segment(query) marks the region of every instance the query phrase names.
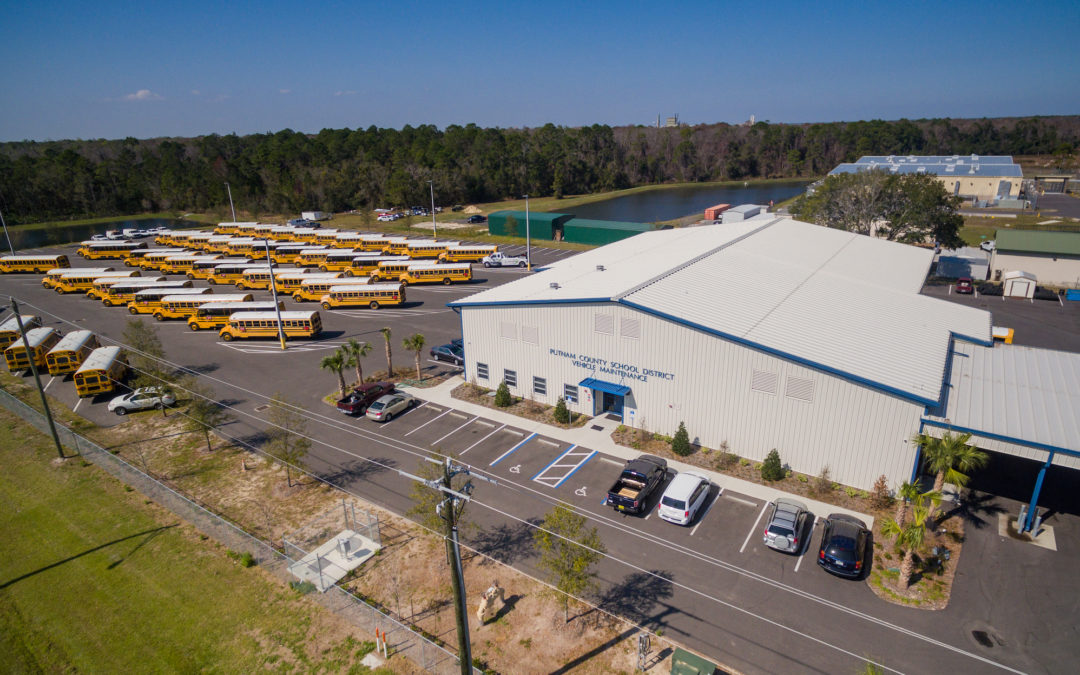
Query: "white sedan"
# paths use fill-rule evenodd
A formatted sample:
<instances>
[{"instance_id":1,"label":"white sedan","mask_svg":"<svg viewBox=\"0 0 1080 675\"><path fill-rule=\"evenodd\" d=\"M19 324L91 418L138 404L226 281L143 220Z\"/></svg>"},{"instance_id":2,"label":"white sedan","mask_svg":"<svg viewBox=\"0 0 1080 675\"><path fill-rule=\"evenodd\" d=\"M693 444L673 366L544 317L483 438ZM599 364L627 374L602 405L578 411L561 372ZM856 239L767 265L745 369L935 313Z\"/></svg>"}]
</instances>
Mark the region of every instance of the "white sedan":
<instances>
[{"instance_id":1,"label":"white sedan","mask_svg":"<svg viewBox=\"0 0 1080 675\"><path fill-rule=\"evenodd\" d=\"M365 414L368 419L381 422L388 422L395 416L412 408L418 401L410 394L402 392L396 392L392 394L386 394L370 404Z\"/></svg>"},{"instance_id":2,"label":"white sedan","mask_svg":"<svg viewBox=\"0 0 1080 675\"><path fill-rule=\"evenodd\" d=\"M108 410L122 416L128 413L152 408L157 409L175 404L175 398L171 393L163 392L156 387L145 387L117 397L111 400L108 405Z\"/></svg>"},{"instance_id":3,"label":"white sedan","mask_svg":"<svg viewBox=\"0 0 1080 675\"><path fill-rule=\"evenodd\" d=\"M691 523L702 506L707 500L711 484L708 478L703 475L691 471L687 471L678 474L669 484L665 490L658 506L658 515L663 519L681 525L687 525Z\"/></svg>"}]
</instances>

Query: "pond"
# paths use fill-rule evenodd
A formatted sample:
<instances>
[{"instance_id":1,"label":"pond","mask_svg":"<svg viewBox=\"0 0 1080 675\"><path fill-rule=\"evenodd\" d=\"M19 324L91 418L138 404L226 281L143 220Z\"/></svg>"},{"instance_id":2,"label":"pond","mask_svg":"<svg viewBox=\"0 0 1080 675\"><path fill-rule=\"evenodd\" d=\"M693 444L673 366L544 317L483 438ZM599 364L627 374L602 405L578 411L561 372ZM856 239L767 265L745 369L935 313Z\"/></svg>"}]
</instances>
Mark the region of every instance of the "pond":
<instances>
[{"instance_id":1,"label":"pond","mask_svg":"<svg viewBox=\"0 0 1080 675\"><path fill-rule=\"evenodd\" d=\"M722 203L727 203L733 206L750 203L767 205L770 201L779 202L801 194L810 181L779 181L736 185L728 184L724 185L708 184L653 189L582 205L565 211L581 218L648 223L671 220L697 213L701 217L705 208Z\"/></svg>"},{"instance_id":2,"label":"pond","mask_svg":"<svg viewBox=\"0 0 1080 675\"><path fill-rule=\"evenodd\" d=\"M146 229L160 227L178 229L202 226L201 223L176 219L153 218L133 220L119 220L90 224L68 225L59 224L54 227L44 228L23 229L18 226L8 226L8 230L12 245L16 250L53 246L79 242L90 239L93 234L103 234L108 231L129 228Z\"/></svg>"}]
</instances>

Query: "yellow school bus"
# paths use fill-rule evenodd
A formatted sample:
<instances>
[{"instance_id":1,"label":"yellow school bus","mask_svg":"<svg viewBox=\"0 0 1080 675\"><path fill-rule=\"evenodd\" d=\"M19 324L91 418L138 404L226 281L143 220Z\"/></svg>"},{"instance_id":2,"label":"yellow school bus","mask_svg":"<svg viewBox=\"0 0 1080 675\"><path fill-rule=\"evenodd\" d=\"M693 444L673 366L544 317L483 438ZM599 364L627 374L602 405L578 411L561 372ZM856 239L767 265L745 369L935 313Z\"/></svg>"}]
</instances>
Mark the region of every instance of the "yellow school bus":
<instances>
[{"instance_id":1,"label":"yellow school bus","mask_svg":"<svg viewBox=\"0 0 1080 675\"><path fill-rule=\"evenodd\" d=\"M203 245L203 250L208 253L226 253L230 242L236 238L231 235L212 234Z\"/></svg>"},{"instance_id":2,"label":"yellow school bus","mask_svg":"<svg viewBox=\"0 0 1080 675\"><path fill-rule=\"evenodd\" d=\"M75 330L63 337L45 356L46 366L50 375L55 376L75 373L92 351L100 346L97 338L90 330Z\"/></svg>"},{"instance_id":3,"label":"yellow school bus","mask_svg":"<svg viewBox=\"0 0 1080 675\"><path fill-rule=\"evenodd\" d=\"M44 369L46 365L46 355L60 340L60 334L53 328L43 327L26 330L25 341L29 344L30 354L28 355L26 347L22 338L16 340L4 350L4 354L8 369L12 372L29 368L31 357L38 369Z\"/></svg>"},{"instance_id":4,"label":"yellow school bus","mask_svg":"<svg viewBox=\"0 0 1080 675\"><path fill-rule=\"evenodd\" d=\"M325 309L341 307L367 307L374 310L387 305L399 305L405 302L406 294L404 285L400 284L387 283L387 284L353 285L336 285L329 288L328 293L320 298L320 304Z\"/></svg>"},{"instance_id":5,"label":"yellow school bus","mask_svg":"<svg viewBox=\"0 0 1080 675\"><path fill-rule=\"evenodd\" d=\"M353 248L366 252L376 252L381 254L383 250L390 242L393 237L381 234L362 234L360 237L361 243Z\"/></svg>"},{"instance_id":6,"label":"yellow school bus","mask_svg":"<svg viewBox=\"0 0 1080 675\"><path fill-rule=\"evenodd\" d=\"M411 266L434 266L438 263L433 262L427 263L418 263L408 258L402 260L388 261L384 260L378 263L378 267L369 274L373 283L377 283L381 281L400 281L401 278Z\"/></svg>"},{"instance_id":7,"label":"yellow school bus","mask_svg":"<svg viewBox=\"0 0 1080 675\"><path fill-rule=\"evenodd\" d=\"M352 267L353 259L358 257L365 258L370 258L379 257L378 254L371 252L361 252L354 250L332 250L319 265L319 269L324 272L344 272Z\"/></svg>"},{"instance_id":8,"label":"yellow school bus","mask_svg":"<svg viewBox=\"0 0 1080 675\"><path fill-rule=\"evenodd\" d=\"M133 250L147 248L146 242L107 241L105 242L86 242L77 249L77 253L87 259L111 259L122 260L129 256Z\"/></svg>"},{"instance_id":9,"label":"yellow school bus","mask_svg":"<svg viewBox=\"0 0 1080 675\"><path fill-rule=\"evenodd\" d=\"M212 329L219 329L227 325L230 316L238 312L247 312L251 311L264 312L273 312L277 310L284 310L284 301L279 301L276 306L272 301L247 301L243 302L209 302L198 307L195 312L187 321L189 328L193 331Z\"/></svg>"},{"instance_id":10,"label":"yellow school bus","mask_svg":"<svg viewBox=\"0 0 1080 675\"><path fill-rule=\"evenodd\" d=\"M294 264L298 266L313 267L317 267L323 263L328 255L336 250L322 245L318 247L309 247L302 250L295 260Z\"/></svg>"},{"instance_id":11,"label":"yellow school bus","mask_svg":"<svg viewBox=\"0 0 1080 675\"><path fill-rule=\"evenodd\" d=\"M337 240L338 229L333 228L327 228L318 230L314 240L315 244L324 246L333 247Z\"/></svg>"},{"instance_id":12,"label":"yellow school bus","mask_svg":"<svg viewBox=\"0 0 1080 675\"><path fill-rule=\"evenodd\" d=\"M229 242L226 252L227 255L235 257L260 258L265 256L266 243L264 239L246 238L235 238Z\"/></svg>"},{"instance_id":13,"label":"yellow school bus","mask_svg":"<svg viewBox=\"0 0 1080 675\"><path fill-rule=\"evenodd\" d=\"M161 235L155 239L155 244L167 246L186 246L188 238L200 232L191 230L189 231L170 231Z\"/></svg>"},{"instance_id":14,"label":"yellow school bus","mask_svg":"<svg viewBox=\"0 0 1080 675\"><path fill-rule=\"evenodd\" d=\"M400 277L400 283L405 284L422 284L441 283L445 285L458 282L467 282L472 280L472 268L470 263L460 263L456 264L439 264L435 265L423 264L411 264Z\"/></svg>"},{"instance_id":15,"label":"yellow school bus","mask_svg":"<svg viewBox=\"0 0 1080 675\"><path fill-rule=\"evenodd\" d=\"M276 268L271 267L264 263L261 265L249 266L243 270L241 276L235 283L236 287L240 289L261 290L270 290L270 285L271 277L279 272Z\"/></svg>"},{"instance_id":16,"label":"yellow school bus","mask_svg":"<svg viewBox=\"0 0 1080 675\"><path fill-rule=\"evenodd\" d=\"M87 297L98 300L102 300L108 295L111 288L118 285L122 286L127 285L134 287L144 288L168 282L165 276L141 276L135 279L128 277L103 277L95 279L92 286L86 293Z\"/></svg>"},{"instance_id":17,"label":"yellow school bus","mask_svg":"<svg viewBox=\"0 0 1080 675\"><path fill-rule=\"evenodd\" d=\"M363 236L360 232L342 231L336 232L335 240L330 245L335 248L344 249L355 249L360 250L363 243Z\"/></svg>"},{"instance_id":18,"label":"yellow school bus","mask_svg":"<svg viewBox=\"0 0 1080 675\"><path fill-rule=\"evenodd\" d=\"M12 255L0 257L0 273L7 273L26 272L43 274L52 269L59 268L71 268L67 255Z\"/></svg>"},{"instance_id":19,"label":"yellow school bus","mask_svg":"<svg viewBox=\"0 0 1080 675\"><path fill-rule=\"evenodd\" d=\"M192 265L190 270L186 274L187 278L192 280L199 279L210 279L218 266L223 265L247 265L258 264L253 262L250 258L242 257L224 257L222 258L204 259L195 261Z\"/></svg>"},{"instance_id":20,"label":"yellow school bus","mask_svg":"<svg viewBox=\"0 0 1080 675\"><path fill-rule=\"evenodd\" d=\"M239 338L279 338L278 312L272 311L266 312L239 312L231 315L227 324L218 332L222 340L229 341ZM321 317L317 311L280 311L280 319L286 338L310 338L318 335L322 330Z\"/></svg>"},{"instance_id":21,"label":"yellow school bus","mask_svg":"<svg viewBox=\"0 0 1080 675\"><path fill-rule=\"evenodd\" d=\"M277 225L271 229L268 235L273 241L290 241L292 237L292 234L295 228L293 226L283 225Z\"/></svg>"},{"instance_id":22,"label":"yellow school bus","mask_svg":"<svg viewBox=\"0 0 1080 675\"><path fill-rule=\"evenodd\" d=\"M341 278L343 276L339 273L324 273L318 272L311 268L287 268L287 269L275 271L275 280L277 287L279 293L291 294L296 290L300 288L301 283L308 280L323 279L329 280Z\"/></svg>"},{"instance_id":23,"label":"yellow school bus","mask_svg":"<svg viewBox=\"0 0 1080 675\"><path fill-rule=\"evenodd\" d=\"M412 263L411 259L406 256L392 256L376 255L374 256L357 256L353 258L352 263L345 274L356 276L366 276L370 275L379 269L380 262L395 262Z\"/></svg>"},{"instance_id":24,"label":"yellow school bus","mask_svg":"<svg viewBox=\"0 0 1080 675\"><path fill-rule=\"evenodd\" d=\"M135 300L135 295L139 292L146 290L163 290L191 288L193 283L189 280L166 280L162 277L156 280L152 279L144 284L142 280L104 285L100 297L103 305L107 307L120 306L122 307Z\"/></svg>"},{"instance_id":25,"label":"yellow school bus","mask_svg":"<svg viewBox=\"0 0 1080 675\"><path fill-rule=\"evenodd\" d=\"M194 294L178 294L163 296L160 301L160 308L153 311L153 317L160 322L169 319L187 319L192 316L201 305L209 303L251 302L253 299L251 294L226 294L216 295Z\"/></svg>"},{"instance_id":26,"label":"yellow school bus","mask_svg":"<svg viewBox=\"0 0 1080 675\"><path fill-rule=\"evenodd\" d=\"M162 299L167 296L174 295L213 295L213 289L206 287L202 288L154 288L141 290L136 292L133 300L126 305L130 314L152 314L161 308Z\"/></svg>"},{"instance_id":27,"label":"yellow school bus","mask_svg":"<svg viewBox=\"0 0 1080 675\"><path fill-rule=\"evenodd\" d=\"M210 231L196 231L187 236L185 243L187 247L202 251L206 251L210 238L214 236Z\"/></svg>"},{"instance_id":28,"label":"yellow school bus","mask_svg":"<svg viewBox=\"0 0 1080 675\"><path fill-rule=\"evenodd\" d=\"M332 286L341 285L366 285L370 283L370 279L366 277L346 277L342 278L316 278L302 281L300 285L292 294L293 299L298 302L311 301L319 301L329 290Z\"/></svg>"},{"instance_id":29,"label":"yellow school bus","mask_svg":"<svg viewBox=\"0 0 1080 675\"><path fill-rule=\"evenodd\" d=\"M124 259L124 265L131 267L137 267L141 269L147 269L147 265L146 260L148 256L157 255L162 258L172 255L178 255L183 254L186 250L181 248L173 247L158 247L152 248L142 249L130 252L129 256Z\"/></svg>"},{"instance_id":30,"label":"yellow school bus","mask_svg":"<svg viewBox=\"0 0 1080 675\"><path fill-rule=\"evenodd\" d=\"M114 346L96 348L86 359L75 373L73 377L77 394L80 398L105 393L113 392L118 384L122 381L127 372L127 365L120 347Z\"/></svg>"},{"instance_id":31,"label":"yellow school bus","mask_svg":"<svg viewBox=\"0 0 1080 675\"><path fill-rule=\"evenodd\" d=\"M302 251L310 247L305 244L298 244L290 242L286 243L282 243L275 247L272 246L270 256L272 261L279 264L294 264Z\"/></svg>"},{"instance_id":32,"label":"yellow school bus","mask_svg":"<svg viewBox=\"0 0 1080 675\"><path fill-rule=\"evenodd\" d=\"M201 254L197 255L180 255L168 257L162 264L160 268L161 273L166 274L186 274L193 269L195 262L205 260L213 260L223 258L218 254Z\"/></svg>"},{"instance_id":33,"label":"yellow school bus","mask_svg":"<svg viewBox=\"0 0 1080 675\"><path fill-rule=\"evenodd\" d=\"M184 248L170 248L168 249L163 249L148 253L139 259L136 266L142 269L159 271L166 263L168 258L183 255L196 255L192 250Z\"/></svg>"},{"instance_id":34,"label":"yellow school bus","mask_svg":"<svg viewBox=\"0 0 1080 675\"><path fill-rule=\"evenodd\" d=\"M243 222L241 223L236 223L234 232L230 233L242 237L250 237L253 233L258 224L257 222Z\"/></svg>"},{"instance_id":35,"label":"yellow school bus","mask_svg":"<svg viewBox=\"0 0 1080 675\"><path fill-rule=\"evenodd\" d=\"M309 228L297 228L293 230L292 241L314 245L317 236L320 231L319 229Z\"/></svg>"},{"instance_id":36,"label":"yellow school bus","mask_svg":"<svg viewBox=\"0 0 1080 675\"><path fill-rule=\"evenodd\" d=\"M404 254L414 259L429 259L433 260L438 259L441 254L445 253L450 245L457 245L459 242L439 242L432 240L411 240L407 242Z\"/></svg>"},{"instance_id":37,"label":"yellow school bus","mask_svg":"<svg viewBox=\"0 0 1080 675\"><path fill-rule=\"evenodd\" d=\"M21 336L18 325L18 321L13 314L6 320L0 323L0 349L5 349ZM23 328L28 331L31 329L39 327L41 323L40 317L33 315L27 315L23 314L21 318L23 324Z\"/></svg>"},{"instance_id":38,"label":"yellow school bus","mask_svg":"<svg viewBox=\"0 0 1080 675\"><path fill-rule=\"evenodd\" d=\"M480 262L485 257L498 251L497 246L491 245L479 245L458 244L447 247L446 251L438 256L440 262L456 263L463 262Z\"/></svg>"},{"instance_id":39,"label":"yellow school bus","mask_svg":"<svg viewBox=\"0 0 1080 675\"><path fill-rule=\"evenodd\" d=\"M386 239L386 244L382 249L382 253L385 255L407 255L407 251L410 239L402 237L391 237Z\"/></svg>"},{"instance_id":40,"label":"yellow school bus","mask_svg":"<svg viewBox=\"0 0 1080 675\"><path fill-rule=\"evenodd\" d=\"M114 267L103 267L99 268L78 268L76 271L71 268L58 268L49 270L42 279L42 283L43 287L53 289L58 284L61 277L73 271L83 272L88 274L101 273L115 271Z\"/></svg>"},{"instance_id":41,"label":"yellow school bus","mask_svg":"<svg viewBox=\"0 0 1080 675\"><path fill-rule=\"evenodd\" d=\"M226 234L232 235L237 234L242 226L249 225L253 226L255 222L221 222L216 225L214 229L214 233L223 235Z\"/></svg>"},{"instance_id":42,"label":"yellow school bus","mask_svg":"<svg viewBox=\"0 0 1080 675\"><path fill-rule=\"evenodd\" d=\"M118 271L84 273L78 270L73 270L65 274L61 275L54 286L54 290L60 294L71 292L86 292L92 289L95 280L103 278L129 278L142 276L138 270Z\"/></svg>"}]
</instances>

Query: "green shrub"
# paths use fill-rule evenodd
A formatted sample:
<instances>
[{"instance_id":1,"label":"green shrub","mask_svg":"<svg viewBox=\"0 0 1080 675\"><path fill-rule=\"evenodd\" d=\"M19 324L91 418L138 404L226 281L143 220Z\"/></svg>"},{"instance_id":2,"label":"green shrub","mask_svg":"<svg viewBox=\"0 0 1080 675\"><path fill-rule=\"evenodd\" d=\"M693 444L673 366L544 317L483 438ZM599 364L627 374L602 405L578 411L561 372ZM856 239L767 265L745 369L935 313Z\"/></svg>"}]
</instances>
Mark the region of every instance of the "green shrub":
<instances>
[{"instance_id":1,"label":"green shrub","mask_svg":"<svg viewBox=\"0 0 1080 675\"><path fill-rule=\"evenodd\" d=\"M784 478L785 474L778 451L774 448L768 454L761 466L760 470L762 478L767 481L776 481Z\"/></svg>"},{"instance_id":2,"label":"green shrub","mask_svg":"<svg viewBox=\"0 0 1080 675\"><path fill-rule=\"evenodd\" d=\"M251 553L247 552L240 553L235 551L230 550L226 552L229 557L239 562L240 565L245 568L249 568L255 565L256 563Z\"/></svg>"},{"instance_id":3,"label":"green shrub","mask_svg":"<svg viewBox=\"0 0 1080 675\"><path fill-rule=\"evenodd\" d=\"M854 498L860 493L856 488L852 487L845 487L844 490L848 497Z\"/></svg>"},{"instance_id":4,"label":"green shrub","mask_svg":"<svg viewBox=\"0 0 1080 675\"><path fill-rule=\"evenodd\" d=\"M689 440L688 433L683 422L680 422L678 429L673 437L671 441L671 449L676 455L683 456L687 456L692 453L692 449Z\"/></svg>"},{"instance_id":5,"label":"green shrub","mask_svg":"<svg viewBox=\"0 0 1080 675\"><path fill-rule=\"evenodd\" d=\"M566 405L565 399L563 397L559 397L553 412L554 419L558 422L565 424L570 422L570 413Z\"/></svg>"},{"instance_id":6,"label":"green shrub","mask_svg":"<svg viewBox=\"0 0 1080 675\"><path fill-rule=\"evenodd\" d=\"M499 385L494 398L494 402L497 407L508 407L512 405L513 401L507 385L504 379Z\"/></svg>"},{"instance_id":7,"label":"green shrub","mask_svg":"<svg viewBox=\"0 0 1080 675\"><path fill-rule=\"evenodd\" d=\"M802 483L808 483L809 479L806 475L800 473L797 477L798 481Z\"/></svg>"},{"instance_id":8,"label":"green shrub","mask_svg":"<svg viewBox=\"0 0 1080 675\"><path fill-rule=\"evenodd\" d=\"M745 458L740 458L739 461L740 466L748 466L751 464L750 460L749 460Z\"/></svg>"}]
</instances>

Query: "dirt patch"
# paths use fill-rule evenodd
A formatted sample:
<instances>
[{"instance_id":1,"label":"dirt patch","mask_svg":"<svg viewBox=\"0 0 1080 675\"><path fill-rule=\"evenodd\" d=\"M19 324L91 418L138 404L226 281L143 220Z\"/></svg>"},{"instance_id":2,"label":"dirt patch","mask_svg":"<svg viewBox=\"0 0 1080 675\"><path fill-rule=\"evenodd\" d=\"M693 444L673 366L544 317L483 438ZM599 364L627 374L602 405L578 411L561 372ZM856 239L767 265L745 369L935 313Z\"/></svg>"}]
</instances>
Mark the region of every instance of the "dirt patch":
<instances>
[{"instance_id":1,"label":"dirt patch","mask_svg":"<svg viewBox=\"0 0 1080 675\"><path fill-rule=\"evenodd\" d=\"M499 407L494 404L494 391L469 383L464 383L451 392L451 396L456 399L484 406L493 410L509 413L523 418L566 429L584 426L590 418L580 413L571 413L571 423L564 423L556 421L554 415L554 407L530 400L514 397L512 406L506 407Z\"/></svg>"}]
</instances>

